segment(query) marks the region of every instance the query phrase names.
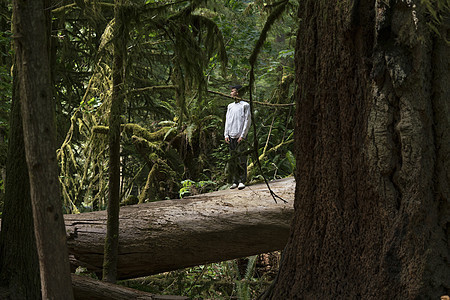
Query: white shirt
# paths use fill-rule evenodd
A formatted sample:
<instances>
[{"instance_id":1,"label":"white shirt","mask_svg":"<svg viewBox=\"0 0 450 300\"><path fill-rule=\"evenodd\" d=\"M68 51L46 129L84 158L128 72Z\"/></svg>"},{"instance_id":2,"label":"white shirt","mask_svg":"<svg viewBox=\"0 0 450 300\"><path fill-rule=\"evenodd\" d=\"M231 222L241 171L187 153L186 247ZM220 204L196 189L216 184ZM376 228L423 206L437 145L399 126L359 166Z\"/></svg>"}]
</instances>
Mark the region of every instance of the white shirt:
<instances>
[{"instance_id":1,"label":"white shirt","mask_svg":"<svg viewBox=\"0 0 450 300\"><path fill-rule=\"evenodd\" d=\"M227 109L225 126L224 137L237 138L241 137L245 138L249 130L251 122L251 117L250 106L247 102L243 101L233 102L228 105Z\"/></svg>"}]
</instances>

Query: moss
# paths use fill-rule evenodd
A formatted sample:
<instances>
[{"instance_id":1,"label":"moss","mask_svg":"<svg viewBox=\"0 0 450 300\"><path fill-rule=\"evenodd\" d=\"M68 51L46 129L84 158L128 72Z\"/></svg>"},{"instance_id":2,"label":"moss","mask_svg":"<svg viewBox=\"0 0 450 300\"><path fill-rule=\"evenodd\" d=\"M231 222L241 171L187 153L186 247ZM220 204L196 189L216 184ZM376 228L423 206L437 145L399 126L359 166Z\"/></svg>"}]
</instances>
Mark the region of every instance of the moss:
<instances>
[{"instance_id":1,"label":"moss","mask_svg":"<svg viewBox=\"0 0 450 300\"><path fill-rule=\"evenodd\" d=\"M109 127L107 126L94 126L92 130L93 133L106 134L108 134L109 130Z\"/></svg>"},{"instance_id":2,"label":"moss","mask_svg":"<svg viewBox=\"0 0 450 300\"><path fill-rule=\"evenodd\" d=\"M138 150L145 156L148 156L143 154L148 153L156 152L161 153L163 152L158 144L151 142L143 138L137 136L133 136L132 139L133 143Z\"/></svg>"},{"instance_id":3,"label":"moss","mask_svg":"<svg viewBox=\"0 0 450 300\"><path fill-rule=\"evenodd\" d=\"M127 133L127 134L136 136L142 139L149 141L161 141L165 139L167 134L169 133L168 137L171 138L175 136L177 132L172 132L173 127L167 126L162 128L155 132L151 132L141 126L134 124L122 124L121 127L123 132ZM94 126L92 130L93 133L108 134L109 130L109 126Z\"/></svg>"},{"instance_id":4,"label":"moss","mask_svg":"<svg viewBox=\"0 0 450 300\"><path fill-rule=\"evenodd\" d=\"M139 204L144 203L144 201L150 198L151 197L152 183L153 182L159 168L158 169L158 164L155 163L152 168L148 175L147 179L146 184L143 190L139 196Z\"/></svg>"},{"instance_id":5,"label":"moss","mask_svg":"<svg viewBox=\"0 0 450 300\"><path fill-rule=\"evenodd\" d=\"M151 132L140 126L136 124L125 124L124 127L125 132L130 133L131 133L136 136L146 139L148 141L162 141L167 133L172 127L164 127L159 130L155 132Z\"/></svg>"},{"instance_id":6,"label":"moss","mask_svg":"<svg viewBox=\"0 0 450 300\"><path fill-rule=\"evenodd\" d=\"M138 197L134 195L132 195L128 196L124 201L123 200L121 204L122 206L131 205L137 204L139 202L139 198Z\"/></svg>"}]
</instances>

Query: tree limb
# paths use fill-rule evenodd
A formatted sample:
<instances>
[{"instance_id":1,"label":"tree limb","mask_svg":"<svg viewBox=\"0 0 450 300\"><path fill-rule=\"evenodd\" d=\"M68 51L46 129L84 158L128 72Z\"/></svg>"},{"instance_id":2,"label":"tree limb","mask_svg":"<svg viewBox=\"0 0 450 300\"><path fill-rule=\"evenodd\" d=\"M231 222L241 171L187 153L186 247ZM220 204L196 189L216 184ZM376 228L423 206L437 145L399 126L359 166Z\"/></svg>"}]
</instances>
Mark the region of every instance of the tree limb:
<instances>
[{"instance_id":1,"label":"tree limb","mask_svg":"<svg viewBox=\"0 0 450 300\"><path fill-rule=\"evenodd\" d=\"M254 104L262 105L266 106L277 107L288 107L296 105L294 104L296 103L279 104L264 102L253 101ZM227 98L234 99L235 97L230 96L230 95L215 91L209 90L208 89L208 93L210 93L222 96ZM245 101L247 102L249 102L251 101L243 98L241 99Z\"/></svg>"}]
</instances>

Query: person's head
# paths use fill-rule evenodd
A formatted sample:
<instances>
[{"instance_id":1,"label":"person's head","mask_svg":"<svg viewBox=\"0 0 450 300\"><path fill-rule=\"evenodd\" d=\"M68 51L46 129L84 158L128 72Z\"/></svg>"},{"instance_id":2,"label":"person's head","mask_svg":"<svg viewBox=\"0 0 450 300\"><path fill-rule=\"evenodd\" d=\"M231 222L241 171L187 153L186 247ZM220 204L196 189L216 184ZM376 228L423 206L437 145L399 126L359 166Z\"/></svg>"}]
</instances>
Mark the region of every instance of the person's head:
<instances>
[{"instance_id":1,"label":"person's head","mask_svg":"<svg viewBox=\"0 0 450 300\"><path fill-rule=\"evenodd\" d=\"M235 86L230 86L231 90L230 96L231 95L233 97L239 97L239 89L243 86L237 85L233 85Z\"/></svg>"}]
</instances>

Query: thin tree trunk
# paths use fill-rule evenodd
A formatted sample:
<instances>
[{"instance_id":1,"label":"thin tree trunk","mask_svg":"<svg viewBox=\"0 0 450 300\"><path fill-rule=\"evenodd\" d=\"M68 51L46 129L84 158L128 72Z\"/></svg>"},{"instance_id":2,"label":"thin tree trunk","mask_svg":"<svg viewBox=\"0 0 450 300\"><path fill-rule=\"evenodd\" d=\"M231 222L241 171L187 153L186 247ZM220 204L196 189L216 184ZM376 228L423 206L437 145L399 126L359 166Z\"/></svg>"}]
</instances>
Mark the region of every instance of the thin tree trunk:
<instances>
[{"instance_id":1,"label":"thin tree trunk","mask_svg":"<svg viewBox=\"0 0 450 300\"><path fill-rule=\"evenodd\" d=\"M113 44L114 49L113 66L112 70L113 74L113 89L111 103L111 108L109 118L110 125L109 136L109 184L108 205L107 209L108 213L108 217L107 234L104 248L103 281L115 283L117 275L117 268L119 237L120 184L120 137L121 117L122 103L124 102L123 83L124 69L125 44L124 37L125 39L123 17L123 8L124 0L116 0L114 11L115 18Z\"/></svg>"},{"instance_id":2,"label":"thin tree trunk","mask_svg":"<svg viewBox=\"0 0 450 300\"><path fill-rule=\"evenodd\" d=\"M295 146L297 160L295 213L289 241L285 249L277 282L266 297L274 299L437 299L450 291L449 207L450 199L449 179L450 129L448 100L450 96L449 79L450 47L441 40L433 38L426 24L427 19L420 1L326 1L308 0L300 2L299 16L301 20L296 49L297 103ZM447 40L449 31L447 22L442 33Z\"/></svg>"},{"instance_id":3,"label":"thin tree trunk","mask_svg":"<svg viewBox=\"0 0 450 300\"><path fill-rule=\"evenodd\" d=\"M16 61L21 99L21 105L26 157L29 173L35 232L39 261L42 293L43 299L73 299L64 223L58 179L59 175L56 158L54 111L55 106L52 97L49 57L50 1L37 0L31 1L15 0L13 7L13 30L15 45Z\"/></svg>"}]
</instances>

